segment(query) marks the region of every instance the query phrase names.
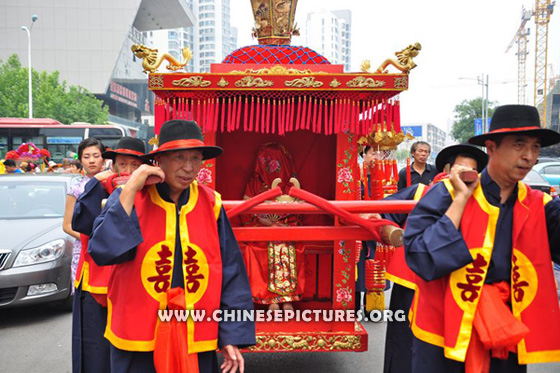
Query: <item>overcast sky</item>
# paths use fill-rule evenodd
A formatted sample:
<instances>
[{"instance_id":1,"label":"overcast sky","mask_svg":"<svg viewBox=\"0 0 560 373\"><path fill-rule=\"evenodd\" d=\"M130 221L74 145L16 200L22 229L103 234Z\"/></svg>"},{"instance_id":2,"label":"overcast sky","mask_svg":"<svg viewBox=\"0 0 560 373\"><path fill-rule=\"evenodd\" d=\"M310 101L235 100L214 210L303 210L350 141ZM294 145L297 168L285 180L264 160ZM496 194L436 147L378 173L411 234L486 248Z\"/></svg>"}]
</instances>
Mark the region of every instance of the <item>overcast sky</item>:
<instances>
[{"instance_id":1,"label":"overcast sky","mask_svg":"<svg viewBox=\"0 0 560 373\"><path fill-rule=\"evenodd\" d=\"M489 99L504 104L517 104L517 44L505 55L505 51L521 22L521 9L523 4L528 10L534 7L535 1L521 0L471 0L467 1L447 0L411 0L389 1L370 0L366 1L350 0L341 1L327 0L299 0L296 21L302 32L302 36L292 38L292 45L305 45L306 19L308 13L323 10L335 10L348 9L352 10L352 50L351 63L353 71L359 71L362 60L369 59L374 70L387 58L394 57L395 52L415 42L422 43L422 51L415 60L417 66L410 74L409 90L401 94L402 122L406 124L430 122L447 131L448 125L454 119L453 108L464 99L472 99L481 96L482 86L477 84L477 77L482 73L490 75ZM238 46L256 44L256 39L251 39L251 29L254 23L249 0L231 0L232 25L238 28ZM549 25L548 63L552 64L556 75L560 75L560 5L557 5ZM535 26L533 17L528 23L530 30L527 63L527 103L533 105L535 43Z\"/></svg>"}]
</instances>

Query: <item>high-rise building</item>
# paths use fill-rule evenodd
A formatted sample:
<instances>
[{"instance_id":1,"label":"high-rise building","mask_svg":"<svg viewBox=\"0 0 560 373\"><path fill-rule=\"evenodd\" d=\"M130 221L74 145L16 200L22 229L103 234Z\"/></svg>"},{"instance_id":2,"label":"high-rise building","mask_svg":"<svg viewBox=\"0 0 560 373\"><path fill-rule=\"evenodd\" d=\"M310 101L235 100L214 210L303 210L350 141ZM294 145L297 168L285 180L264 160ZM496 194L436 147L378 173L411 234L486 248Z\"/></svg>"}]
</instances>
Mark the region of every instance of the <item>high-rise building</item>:
<instances>
[{"instance_id":1,"label":"high-rise building","mask_svg":"<svg viewBox=\"0 0 560 373\"><path fill-rule=\"evenodd\" d=\"M345 71L350 71L351 59L351 10L341 10L337 11L324 11L307 14L306 31L306 45L328 59L331 63L344 65Z\"/></svg>"},{"instance_id":2,"label":"high-rise building","mask_svg":"<svg viewBox=\"0 0 560 373\"><path fill-rule=\"evenodd\" d=\"M402 143L399 148L409 149L411 144L416 141L425 141L431 145L431 153L429 157L429 163L434 163L438 153L446 146L447 133L438 127L430 123L424 123L422 124L401 125L402 129L405 134L408 133L414 137L414 139Z\"/></svg>"},{"instance_id":3,"label":"high-rise building","mask_svg":"<svg viewBox=\"0 0 560 373\"><path fill-rule=\"evenodd\" d=\"M30 25L32 15L37 14L38 20L34 23L31 33L32 68L38 71L60 72L60 79L71 85L80 85L102 99L109 108L109 122L137 128L140 136L145 135L146 129L142 124L150 121L153 116L154 95L148 90L146 75L143 71L142 60L135 57L131 50L133 44L148 44L146 37L154 30L194 25L194 16L186 0L76 0L72 1L60 0L43 1L39 0L18 1L14 0L0 0L0 14L3 20L0 24L0 59L5 60L14 53L18 54L23 66L28 65L27 34L19 28Z\"/></svg>"},{"instance_id":4,"label":"high-rise building","mask_svg":"<svg viewBox=\"0 0 560 373\"><path fill-rule=\"evenodd\" d=\"M196 18L193 26L177 29L154 32L151 42L155 47L166 50L176 57L181 56L181 49L187 46L193 51L193 58L187 66L188 71L205 72L210 72L210 64L221 62L227 55L237 48L237 29L231 26L230 19L230 0L190 0L188 2Z\"/></svg>"}]
</instances>

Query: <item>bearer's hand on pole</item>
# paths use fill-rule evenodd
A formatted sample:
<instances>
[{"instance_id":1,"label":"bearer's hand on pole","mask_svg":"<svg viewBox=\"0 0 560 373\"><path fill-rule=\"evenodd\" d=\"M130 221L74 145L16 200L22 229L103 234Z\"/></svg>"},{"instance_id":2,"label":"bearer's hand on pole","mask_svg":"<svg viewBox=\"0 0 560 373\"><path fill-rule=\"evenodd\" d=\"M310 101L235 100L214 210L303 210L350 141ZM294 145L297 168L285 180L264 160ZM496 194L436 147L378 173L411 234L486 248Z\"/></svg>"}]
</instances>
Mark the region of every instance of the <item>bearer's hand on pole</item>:
<instances>
[{"instance_id":1,"label":"bearer's hand on pole","mask_svg":"<svg viewBox=\"0 0 560 373\"><path fill-rule=\"evenodd\" d=\"M244 360L242 355L237 346L227 345L221 351L224 359L222 364L220 368L221 368L223 373L235 373L239 370L240 373L244 373Z\"/></svg>"},{"instance_id":2,"label":"bearer's hand on pole","mask_svg":"<svg viewBox=\"0 0 560 373\"><path fill-rule=\"evenodd\" d=\"M377 220L382 219L381 215L378 213L363 213L358 215L364 219L373 220Z\"/></svg>"},{"instance_id":3,"label":"bearer's hand on pole","mask_svg":"<svg viewBox=\"0 0 560 373\"><path fill-rule=\"evenodd\" d=\"M152 166L145 164L143 164L131 174L130 178L124 187L119 198L122 206L129 217L131 215L134 204L134 200L136 193L142 189L146 185L152 184L164 181L165 175L162 169L156 166Z\"/></svg>"},{"instance_id":4,"label":"bearer's hand on pole","mask_svg":"<svg viewBox=\"0 0 560 373\"><path fill-rule=\"evenodd\" d=\"M456 163L452 168L450 172L450 180L453 187L454 188L455 198L459 197L465 200L469 199L478 185L480 180L478 178L474 181L467 184L462 180L461 175L464 172L473 172L473 168L463 166Z\"/></svg>"},{"instance_id":5,"label":"bearer's hand on pole","mask_svg":"<svg viewBox=\"0 0 560 373\"><path fill-rule=\"evenodd\" d=\"M455 196L451 204L445 214L452 222L457 229L459 229L460 224L465 207L468 200L472 195L475 189L479 184L479 177L474 181L467 184L463 181L460 174L463 172L473 172L472 168L459 165L454 165L451 170L450 175L450 181L453 187Z\"/></svg>"},{"instance_id":6,"label":"bearer's hand on pole","mask_svg":"<svg viewBox=\"0 0 560 373\"><path fill-rule=\"evenodd\" d=\"M100 181L104 181L112 175L115 173L110 169L108 170L107 170L100 172L94 176L94 177Z\"/></svg>"},{"instance_id":7,"label":"bearer's hand on pole","mask_svg":"<svg viewBox=\"0 0 560 373\"><path fill-rule=\"evenodd\" d=\"M153 181L154 177L158 179L157 182L161 182L165 179L165 175L163 171L160 167L143 164L131 174L130 180L126 183L125 188L129 189L132 191L136 192L142 189L146 185L152 184L155 182L146 182L149 181Z\"/></svg>"}]
</instances>

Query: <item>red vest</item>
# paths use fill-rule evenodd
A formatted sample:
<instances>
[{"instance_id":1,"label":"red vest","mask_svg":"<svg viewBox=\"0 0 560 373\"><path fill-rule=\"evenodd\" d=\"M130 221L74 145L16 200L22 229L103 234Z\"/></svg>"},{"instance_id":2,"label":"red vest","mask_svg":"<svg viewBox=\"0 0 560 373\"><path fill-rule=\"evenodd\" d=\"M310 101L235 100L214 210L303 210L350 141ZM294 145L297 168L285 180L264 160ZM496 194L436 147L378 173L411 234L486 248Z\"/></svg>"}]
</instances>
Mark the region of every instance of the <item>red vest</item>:
<instances>
[{"instance_id":1,"label":"red vest","mask_svg":"<svg viewBox=\"0 0 560 373\"><path fill-rule=\"evenodd\" d=\"M405 259L405 250L403 246L399 247L396 247L386 271L386 277L387 279L407 288L414 290L416 289L415 283L416 275L408 266ZM417 202L428 191L429 187L419 183L413 199Z\"/></svg>"},{"instance_id":2,"label":"red vest","mask_svg":"<svg viewBox=\"0 0 560 373\"><path fill-rule=\"evenodd\" d=\"M187 343L190 354L217 349L218 323L206 320L214 310L220 309L222 274L222 265L217 223L221 207L221 199L220 195L204 185L198 185L195 180L190 187L190 195L188 203L181 208L179 221L181 236L181 248L175 248L177 215L176 204L162 200L154 184L137 193L134 204L144 241L137 248L135 258L131 261L121 264L115 265L111 276L108 294L108 316L105 337L117 348L130 351L154 351L156 330L159 324L158 311L167 308L167 291L170 287L174 265L183 265L186 310L206 310L204 321L194 322L190 317L187 322L188 339ZM175 249L182 249L183 263L174 263Z\"/></svg>"},{"instance_id":3,"label":"red vest","mask_svg":"<svg viewBox=\"0 0 560 373\"><path fill-rule=\"evenodd\" d=\"M482 189L479 185L466 204L460 227L465 241L474 259L472 263L440 279L426 282L417 277L416 283L417 288L413 305L412 331L416 337L426 342L442 347L447 358L464 362L471 337L474 318L484 280L487 274L496 233L496 226L500 209L492 205L485 199ZM551 200L550 196L532 189L519 181L518 186L518 199L514 206L512 246L511 302L513 315L530 329L530 333L517 346L519 364L560 361L560 310L555 286L544 210L544 206ZM454 199L454 192L449 180L444 180L445 185Z\"/></svg>"},{"instance_id":4,"label":"red vest","mask_svg":"<svg viewBox=\"0 0 560 373\"><path fill-rule=\"evenodd\" d=\"M91 257L88 251L89 236L80 233L81 249L80 256L76 272L76 276L74 285L77 289L81 283L83 291L86 291L95 294L103 295L107 294L107 288L110 275L112 270L112 266L98 266ZM102 305L105 305L103 301Z\"/></svg>"}]
</instances>

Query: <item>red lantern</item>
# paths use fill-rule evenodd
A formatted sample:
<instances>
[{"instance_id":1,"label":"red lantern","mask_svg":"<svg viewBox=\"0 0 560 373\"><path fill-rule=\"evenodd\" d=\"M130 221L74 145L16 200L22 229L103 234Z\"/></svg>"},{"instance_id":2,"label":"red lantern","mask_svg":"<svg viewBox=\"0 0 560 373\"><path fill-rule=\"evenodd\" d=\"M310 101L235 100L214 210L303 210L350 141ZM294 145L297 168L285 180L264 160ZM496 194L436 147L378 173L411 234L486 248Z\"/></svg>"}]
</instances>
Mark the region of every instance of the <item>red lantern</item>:
<instances>
[{"instance_id":1,"label":"red lantern","mask_svg":"<svg viewBox=\"0 0 560 373\"><path fill-rule=\"evenodd\" d=\"M41 156L42 157L50 158L51 157L50 152L46 149L40 149L39 153Z\"/></svg>"}]
</instances>

